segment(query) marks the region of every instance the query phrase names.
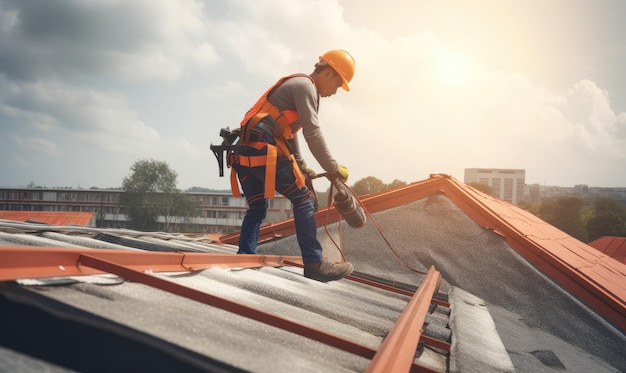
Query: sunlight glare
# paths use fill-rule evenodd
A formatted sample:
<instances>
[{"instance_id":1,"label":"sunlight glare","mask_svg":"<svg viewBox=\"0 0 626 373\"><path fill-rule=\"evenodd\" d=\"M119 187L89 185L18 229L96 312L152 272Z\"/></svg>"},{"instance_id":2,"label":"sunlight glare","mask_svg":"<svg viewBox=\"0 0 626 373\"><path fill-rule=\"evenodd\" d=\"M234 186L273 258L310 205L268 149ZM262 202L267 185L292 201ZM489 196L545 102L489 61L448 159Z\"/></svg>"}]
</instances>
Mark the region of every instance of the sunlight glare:
<instances>
[{"instance_id":1,"label":"sunlight glare","mask_svg":"<svg viewBox=\"0 0 626 373\"><path fill-rule=\"evenodd\" d=\"M475 75L475 68L472 62L469 58L462 54L444 50L439 53L438 64L438 78L443 83L450 86L459 86L469 81Z\"/></svg>"}]
</instances>

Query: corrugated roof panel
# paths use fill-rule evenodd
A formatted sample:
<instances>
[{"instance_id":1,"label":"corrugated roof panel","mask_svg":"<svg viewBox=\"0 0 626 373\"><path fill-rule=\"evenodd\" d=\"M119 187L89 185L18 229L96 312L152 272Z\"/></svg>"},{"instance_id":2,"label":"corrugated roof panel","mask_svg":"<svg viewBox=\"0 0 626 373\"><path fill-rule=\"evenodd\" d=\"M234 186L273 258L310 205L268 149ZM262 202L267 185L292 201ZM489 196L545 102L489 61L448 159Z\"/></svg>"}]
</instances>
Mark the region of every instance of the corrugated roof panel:
<instances>
[{"instance_id":1,"label":"corrugated roof panel","mask_svg":"<svg viewBox=\"0 0 626 373\"><path fill-rule=\"evenodd\" d=\"M55 306L55 313L66 314L68 306L123 325L136 332L145 333L210 358L248 371L265 372L288 371L364 371L371 360L326 345L215 307L210 307L142 284L126 281L113 286L80 283L67 287L44 288L30 287L26 289L63 303ZM270 269L272 268L237 270L209 269L194 275L154 275L173 282L288 319L376 349L407 302L406 296L348 281L321 283L302 277L301 270L296 268ZM114 360L103 345L98 352L102 357ZM63 349L65 341L62 336L58 336L58 344L50 349ZM433 351L424 351L426 357Z\"/></svg>"},{"instance_id":2,"label":"corrugated roof panel","mask_svg":"<svg viewBox=\"0 0 626 373\"><path fill-rule=\"evenodd\" d=\"M255 270L227 270L214 268L193 274L147 275L166 279L196 292L205 292L226 302L231 301L290 320L369 348L368 358L355 353L342 351L314 339L293 335L286 330L261 323L242 314L239 321L223 325L224 315L215 316L219 325L204 322L202 327L197 326L202 319L187 322L190 328L201 329L203 338L214 340L220 347L209 343L208 350L200 349L200 354L230 366L253 371L363 371L368 365L382 339L393 325L409 298L405 295L346 280L327 284L303 278L301 267L284 267L280 269L262 268ZM206 243L210 240L188 239L182 236L117 230L73 228L7 223L14 241L13 246L0 249L3 264L39 276L45 262L50 262L50 275L67 276L63 282L60 277L34 281L22 279L21 284L71 284L79 292L73 292L62 287L48 288L34 286L27 289L58 300L64 304L114 322L121 321L127 327L134 329L143 324L134 320L134 316L151 320L151 328L138 331L176 344L197 353L199 336L188 336L190 345L180 342L175 331L169 330L167 321L155 316L152 312L161 308L180 319L172 305L189 302L196 303L189 299L172 301L179 296L166 293L162 296L154 295L161 290L141 290L151 293L144 299L147 303L134 309L127 308L130 296L123 291L130 283L133 288L145 286L128 281L97 280L97 276L81 278L76 276L82 273L98 273L87 270L92 266L89 257L100 258L112 262L129 262L131 270L142 271L147 268L177 270L199 267L196 259L212 255L225 258L220 252L228 251L227 258L246 260L258 257L251 255L233 255L236 249L231 246ZM150 253L138 251L119 250L54 248L52 243L69 246L66 234L80 235L78 242L90 247L108 243L97 240L105 235L110 242L114 236L124 244L148 247L158 252ZM423 363L441 367L447 364L445 354L424 350L420 354ZM142 265L137 261L145 255L153 258L160 267ZM246 352L240 355L232 351L237 349L229 341L244 348ZM169 266L161 258L178 255ZM33 271L19 265L30 261L34 264ZM61 338L56 345L61 349L69 342ZM40 241L49 246L38 248L31 245ZM1 268L1 272L11 276L10 268ZM312 355L303 354L306 348L315 351ZM192 251L213 251L217 254L207 254ZM17 234L20 227L29 234ZM281 358L277 359L276 350L281 351ZM85 294L98 295L95 300ZM163 334L152 328L165 329ZM87 359L99 360L92 354ZM33 254L25 261L19 257L27 256ZM297 263L298 257L289 260ZM303 346L294 350L293 345ZM265 259L257 265L269 262ZM294 355L283 358L282 354ZM107 284L106 290L99 288ZM226 318L238 319L232 315ZM105 364L95 370L102 370Z\"/></svg>"}]
</instances>

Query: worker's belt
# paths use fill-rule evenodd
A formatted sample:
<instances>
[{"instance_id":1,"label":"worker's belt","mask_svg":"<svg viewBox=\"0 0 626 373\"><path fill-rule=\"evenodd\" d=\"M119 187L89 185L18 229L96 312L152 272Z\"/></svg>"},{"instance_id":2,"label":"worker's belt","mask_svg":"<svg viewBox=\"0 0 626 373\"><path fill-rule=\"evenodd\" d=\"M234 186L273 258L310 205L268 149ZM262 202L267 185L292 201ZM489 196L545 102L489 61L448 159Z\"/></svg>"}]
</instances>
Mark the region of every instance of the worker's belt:
<instances>
[{"instance_id":1,"label":"worker's belt","mask_svg":"<svg viewBox=\"0 0 626 373\"><path fill-rule=\"evenodd\" d=\"M250 167L254 167L265 166L267 162L267 155L248 156L244 155L235 155L236 159L234 163L240 164L241 166Z\"/></svg>"},{"instance_id":2,"label":"worker's belt","mask_svg":"<svg viewBox=\"0 0 626 373\"><path fill-rule=\"evenodd\" d=\"M296 185L300 188L305 185L304 177L293 155L288 152L284 141L277 141L277 146L267 143L257 142L246 145L259 150L266 146L267 154L250 156L242 155L235 152L231 154L230 164L238 164L245 167L256 167L265 166L265 198L275 198L277 161L279 152L283 155L288 156L291 161L293 171L296 181ZM235 171L232 168L230 179L233 196L237 197L241 197L241 192L238 185Z\"/></svg>"}]
</instances>

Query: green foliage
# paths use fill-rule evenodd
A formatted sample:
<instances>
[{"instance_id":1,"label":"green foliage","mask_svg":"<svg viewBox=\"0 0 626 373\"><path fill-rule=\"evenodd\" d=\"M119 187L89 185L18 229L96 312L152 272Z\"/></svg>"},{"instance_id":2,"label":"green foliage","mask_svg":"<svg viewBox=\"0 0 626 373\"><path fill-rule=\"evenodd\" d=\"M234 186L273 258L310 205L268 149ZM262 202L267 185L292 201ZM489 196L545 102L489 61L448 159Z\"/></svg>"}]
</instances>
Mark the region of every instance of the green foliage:
<instances>
[{"instance_id":1,"label":"green foliage","mask_svg":"<svg viewBox=\"0 0 626 373\"><path fill-rule=\"evenodd\" d=\"M583 219L582 212L586 200L576 197L566 197L553 200L546 200L541 206L539 210L539 216L547 222L574 237L582 241L587 241L586 223Z\"/></svg>"},{"instance_id":2,"label":"green foliage","mask_svg":"<svg viewBox=\"0 0 626 373\"><path fill-rule=\"evenodd\" d=\"M610 198L599 198L595 201L594 208L594 215L587 221L587 229L589 236L589 240L591 241L604 236L626 236L626 205L620 203L614 199Z\"/></svg>"},{"instance_id":3,"label":"green foliage","mask_svg":"<svg viewBox=\"0 0 626 373\"><path fill-rule=\"evenodd\" d=\"M389 184L384 184L381 180L377 178L372 176L368 176L356 182L352 187L355 193L359 196L371 194L388 190L397 188L406 185L406 182L395 179Z\"/></svg>"},{"instance_id":4,"label":"green foliage","mask_svg":"<svg viewBox=\"0 0 626 373\"><path fill-rule=\"evenodd\" d=\"M589 242L604 236L626 236L626 206L612 198L598 198L592 203L577 197L566 197L552 200L545 200L539 205L530 205L528 210L544 220L574 237L584 242Z\"/></svg>"},{"instance_id":5,"label":"green foliage","mask_svg":"<svg viewBox=\"0 0 626 373\"><path fill-rule=\"evenodd\" d=\"M486 194L491 195L492 195L493 188L490 186L486 184L477 182L471 182L467 185L469 185L478 190Z\"/></svg>"},{"instance_id":6,"label":"green foliage","mask_svg":"<svg viewBox=\"0 0 626 373\"><path fill-rule=\"evenodd\" d=\"M187 192L194 192L207 193L222 192L231 193L230 189L215 189L202 187L194 186L184 190Z\"/></svg>"},{"instance_id":7,"label":"green foliage","mask_svg":"<svg viewBox=\"0 0 626 373\"><path fill-rule=\"evenodd\" d=\"M360 196L397 188L408 185L407 183L401 180L395 179L389 184L385 184L380 180L374 177L370 176L357 181L352 187L352 188L357 196ZM330 191L330 187L323 192L317 191L316 193L318 200L319 208L325 208L328 204L328 196ZM335 192L334 188L332 192Z\"/></svg>"},{"instance_id":8,"label":"green foliage","mask_svg":"<svg viewBox=\"0 0 626 373\"><path fill-rule=\"evenodd\" d=\"M132 175L123 179L122 188L128 192L138 192L142 193L151 192L163 192L168 193L176 190L176 183L177 175L175 171L171 170L166 162L151 160L138 160L131 167Z\"/></svg>"},{"instance_id":9,"label":"green foliage","mask_svg":"<svg viewBox=\"0 0 626 373\"><path fill-rule=\"evenodd\" d=\"M604 236L626 236L626 224L617 214L611 211L601 211L587 221L587 229L590 242Z\"/></svg>"},{"instance_id":10,"label":"green foliage","mask_svg":"<svg viewBox=\"0 0 626 373\"><path fill-rule=\"evenodd\" d=\"M368 176L358 181L353 185L353 189L355 193L359 196L366 195L378 192L385 190L385 184L381 180L377 178L372 176Z\"/></svg>"},{"instance_id":11,"label":"green foliage","mask_svg":"<svg viewBox=\"0 0 626 373\"><path fill-rule=\"evenodd\" d=\"M391 183L386 185L386 190L390 190L405 186L407 185L407 183L403 181L396 179L394 179Z\"/></svg>"},{"instance_id":12,"label":"green foliage","mask_svg":"<svg viewBox=\"0 0 626 373\"><path fill-rule=\"evenodd\" d=\"M127 214L131 228L145 231L158 229L157 216L164 216L166 221L165 231L168 229L173 216L193 216L197 210L197 203L188 196L181 194L176 187L177 173L172 170L166 162L151 160L139 160L131 166L132 173L123 179L122 188L125 192L120 197L120 206L123 212Z\"/></svg>"}]
</instances>

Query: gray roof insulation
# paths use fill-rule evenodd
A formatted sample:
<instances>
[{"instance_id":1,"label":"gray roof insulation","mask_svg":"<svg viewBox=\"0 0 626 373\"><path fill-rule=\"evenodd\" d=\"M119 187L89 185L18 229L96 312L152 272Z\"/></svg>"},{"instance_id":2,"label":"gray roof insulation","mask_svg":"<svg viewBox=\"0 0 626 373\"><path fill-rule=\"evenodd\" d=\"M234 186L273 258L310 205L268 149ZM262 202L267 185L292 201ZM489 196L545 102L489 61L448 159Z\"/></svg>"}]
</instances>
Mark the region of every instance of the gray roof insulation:
<instances>
[{"instance_id":1,"label":"gray roof insulation","mask_svg":"<svg viewBox=\"0 0 626 373\"><path fill-rule=\"evenodd\" d=\"M397 255L393 253L373 224L369 223L361 229L350 229L344 224L342 231L344 256L355 266L355 271L402 283L417 284L420 278L413 270L426 271L431 264L438 269L449 286L460 288L484 300L516 370L529 371L559 370L563 366L568 371L593 372L626 372L626 335L608 323L594 312L537 270L510 247L503 238L489 229L479 226L443 194L436 194L421 200L373 214L375 220ZM259 253L291 255L297 254L297 244L294 236L263 245ZM323 240L326 248L334 248L324 229L320 228L319 238ZM336 228L330 231L334 241L338 241L339 233ZM336 254L329 250L328 257ZM403 265L398 258L402 259L408 266Z\"/></svg>"},{"instance_id":2,"label":"gray roof insulation","mask_svg":"<svg viewBox=\"0 0 626 373\"><path fill-rule=\"evenodd\" d=\"M426 332L442 336L451 329L452 345L448 362L444 352L422 347L417 358L421 364L450 372L511 371L626 372L626 336L532 267L497 234L476 224L445 196L440 194L372 215L390 244L390 248L373 225L372 216L364 228L354 229L341 225L343 253L355 266L357 274L379 279L413 290L419 284L429 266L434 265L444 276L441 292L448 293L452 313L440 308L427 317ZM0 284L0 371L110 371L114 370L169 371L339 372L364 371L369 360L292 333L138 283L130 282L111 275L22 281ZM304 278L298 267L229 270L215 268L193 273L157 274L173 281L297 321L377 349L409 298L348 280L321 283ZM0 246L44 245L98 247L97 238L106 239L108 247L167 251L174 250L234 252L234 247L169 235L131 237L130 230L82 230L78 228L20 230L16 225L0 221L0 229L8 227L0 238ZM260 254L300 255L294 235L260 245ZM339 224L317 230L328 257L338 257L332 241L339 241Z\"/></svg>"}]
</instances>

